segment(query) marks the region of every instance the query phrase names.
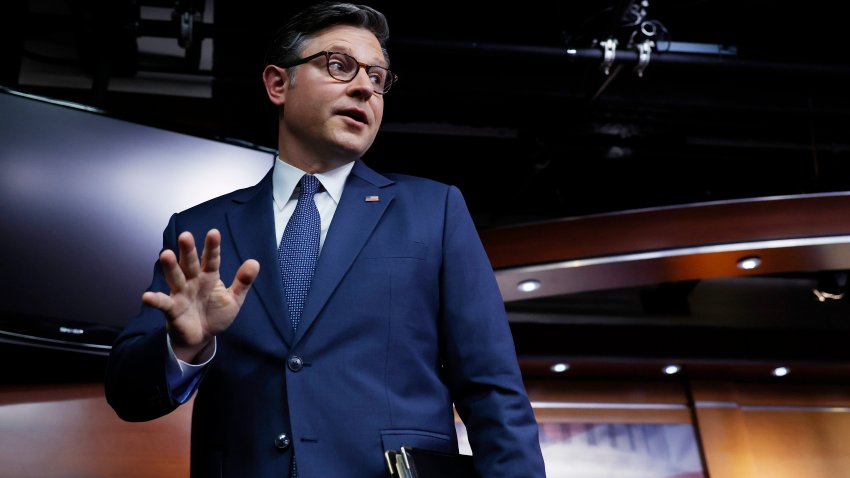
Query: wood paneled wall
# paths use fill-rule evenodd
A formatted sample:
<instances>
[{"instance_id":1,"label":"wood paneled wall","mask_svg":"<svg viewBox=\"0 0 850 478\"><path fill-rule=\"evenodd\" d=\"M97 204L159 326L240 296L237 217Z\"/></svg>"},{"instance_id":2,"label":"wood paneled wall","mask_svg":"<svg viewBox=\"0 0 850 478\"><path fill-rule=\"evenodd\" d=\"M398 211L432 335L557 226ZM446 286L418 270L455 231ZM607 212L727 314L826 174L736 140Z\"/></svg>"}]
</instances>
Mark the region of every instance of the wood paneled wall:
<instances>
[{"instance_id":1,"label":"wood paneled wall","mask_svg":"<svg viewBox=\"0 0 850 478\"><path fill-rule=\"evenodd\" d=\"M35 385L0 388L0 478L170 478L189 477L189 442L191 403L185 405L166 417L143 423L128 423L119 419L105 401L102 383L73 385Z\"/></svg>"},{"instance_id":2,"label":"wood paneled wall","mask_svg":"<svg viewBox=\"0 0 850 478\"><path fill-rule=\"evenodd\" d=\"M744 384L724 382L696 382L692 384L624 382L581 382L529 381L526 386L540 421L659 423L694 423L700 436L709 478L850 478L850 387L827 385ZM191 402L166 417L146 423L127 423L120 420L105 401L101 383L74 385L37 385L0 388L0 478L176 478L188 476ZM633 408L632 404L651 404L646 408ZM549 408L539 404L564 404Z\"/></svg>"},{"instance_id":3,"label":"wood paneled wall","mask_svg":"<svg viewBox=\"0 0 850 478\"><path fill-rule=\"evenodd\" d=\"M698 429L702 439L710 478L850 478L850 386L740 384L721 382L697 382L693 386Z\"/></svg>"}]
</instances>

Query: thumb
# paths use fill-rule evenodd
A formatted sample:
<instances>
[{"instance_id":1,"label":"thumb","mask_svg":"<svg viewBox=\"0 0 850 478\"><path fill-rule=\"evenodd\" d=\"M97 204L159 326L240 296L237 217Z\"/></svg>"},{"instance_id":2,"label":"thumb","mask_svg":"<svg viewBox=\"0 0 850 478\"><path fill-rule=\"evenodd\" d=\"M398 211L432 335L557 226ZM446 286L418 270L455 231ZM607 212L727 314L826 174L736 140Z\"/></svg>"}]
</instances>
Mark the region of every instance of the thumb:
<instances>
[{"instance_id":1,"label":"thumb","mask_svg":"<svg viewBox=\"0 0 850 478\"><path fill-rule=\"evenodd\" d=\"M244 262L237 271L233 282L230 288L231 293L238 304L242 304L253 283L256 279L259 273L260 265L255 259L249 259Z\"/></svg>"}]
</instances>

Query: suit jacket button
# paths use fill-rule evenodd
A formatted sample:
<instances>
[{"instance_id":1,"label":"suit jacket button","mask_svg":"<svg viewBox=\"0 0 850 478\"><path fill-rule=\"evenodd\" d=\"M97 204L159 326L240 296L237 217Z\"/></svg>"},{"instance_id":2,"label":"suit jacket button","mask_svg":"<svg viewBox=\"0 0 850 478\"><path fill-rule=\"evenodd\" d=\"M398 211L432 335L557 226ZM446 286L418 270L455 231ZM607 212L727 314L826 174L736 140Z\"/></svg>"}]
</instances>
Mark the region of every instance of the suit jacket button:
<instances>
[{"instance_id":1,"label":"suit jacket button","mask_svg":"<svg viewBox=\"0 0 850 478\"><path fill-rule=\"evenodd\" d=\"M300 371L303 367L303 360L298 356L293 356L288 359L287 364L288 367L291 371L296 372Z\"/></svg>"},{"instance_id":2,"label":"suit jacket button","mask_svg":"<svg viewBox=\"0 0 850 478\"><path fill-rule=\"evenodd\" d=\"M281 450L286 450L290 446L291 440L286 434L282 433L276 437L274 441L275 447Z\"/></svg>"}]
</instances>

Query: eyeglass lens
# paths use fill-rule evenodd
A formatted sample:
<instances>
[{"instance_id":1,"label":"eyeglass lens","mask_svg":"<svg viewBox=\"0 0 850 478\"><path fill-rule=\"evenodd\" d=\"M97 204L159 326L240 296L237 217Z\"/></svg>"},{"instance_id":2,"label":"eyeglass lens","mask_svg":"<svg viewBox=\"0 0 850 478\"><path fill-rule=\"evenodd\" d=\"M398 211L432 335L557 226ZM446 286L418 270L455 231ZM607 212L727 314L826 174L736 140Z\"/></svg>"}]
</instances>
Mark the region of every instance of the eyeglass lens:
<instances>
[{"instance_id":1,"label":"eyeglass lens","mask_svg":"<svg viewBox=\"0 0 850 478\"><path fill-rule=\"evenodd\" d=\"M342 81L350 81L354 79L358 73L360 68L360 63L354 58L346 54L333 52L328 54L328 71L333 78ZM366 71L373 85L374 90L378 93L383 93L387 92L392 84L393 79L390 71L385 68L378 66L366 66Z\"/></svg>"}]
</instances>

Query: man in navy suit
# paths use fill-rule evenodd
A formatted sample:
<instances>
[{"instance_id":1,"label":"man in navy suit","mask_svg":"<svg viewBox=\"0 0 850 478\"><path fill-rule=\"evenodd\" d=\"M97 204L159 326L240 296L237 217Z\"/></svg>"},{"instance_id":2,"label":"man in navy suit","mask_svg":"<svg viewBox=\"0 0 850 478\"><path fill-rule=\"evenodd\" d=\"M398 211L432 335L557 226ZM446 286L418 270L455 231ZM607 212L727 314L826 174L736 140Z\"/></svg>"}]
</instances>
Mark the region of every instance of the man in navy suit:
<instances>
[{"instance_id":1,"label":"man in navy suit","mask_svg":"<svg viewBox=\"0 0 850 478\"><path fill-rule=\"evenodd\" d=\"M287 477L378 478L385 475L382 451L407 446L457 452L453 404L467 428L476 470L481 477L544 478L537 425L523 385L501 297L489 263L460 192L451 186L411 176L378 174L359 160L374 140L381 123L385 97L395 79L384 46L388 33L385 16L367 6L328 3L314 6L293 17L275 40L263 78L270 101L279 109L279 159L258 185L226 195L172 216L164 234L164 246L140 312L117 339L110 357L106 383L107 400L124 420L150 420L171 412L197 391L192 422L191 469L193 477ZM297 328L292 327L277 249L287 247L284 231L298 200L303 175L313 175L322 186L313 197L321 222L318 259ZM229 288L219 277L234 278ZM194 239L205 237L202 248Z\"/></svg>"}]
</instances>

